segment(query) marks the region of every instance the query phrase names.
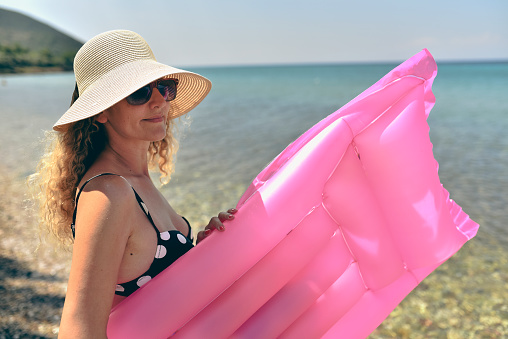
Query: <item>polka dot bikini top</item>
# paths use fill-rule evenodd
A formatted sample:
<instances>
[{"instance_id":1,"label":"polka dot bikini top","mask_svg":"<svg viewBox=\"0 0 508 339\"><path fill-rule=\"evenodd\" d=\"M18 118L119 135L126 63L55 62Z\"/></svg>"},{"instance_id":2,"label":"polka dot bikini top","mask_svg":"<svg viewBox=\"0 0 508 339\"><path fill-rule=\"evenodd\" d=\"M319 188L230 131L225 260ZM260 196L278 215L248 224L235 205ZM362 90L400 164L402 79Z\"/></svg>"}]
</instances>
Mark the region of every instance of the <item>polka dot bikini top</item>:
<instances>
[{"instance_id":1,"label":"polka dot bikini top","mask_svg":"<svg viewBox=\"0 0 508 339\"><path fill-rule=\"evenodd\" d=\"M189 230L187 237L177 230L159 232L145 204L132 186L131 186L137 201L142 210L145 214L154 228L157 235L157 246L153 261L148 270L138 277L127 282L116 285L115 295L128 296L138 289L174 262L193 247L193 242L190 223L183 217L188 226ZM79 197L85 185L93 179L105 175L118 175L111 173L102 173L87 180L81 187L76 198L73 219L71 226L73 237L75 237L75 222L77 210L77 205Z\"/></svg>"}]
</instances>

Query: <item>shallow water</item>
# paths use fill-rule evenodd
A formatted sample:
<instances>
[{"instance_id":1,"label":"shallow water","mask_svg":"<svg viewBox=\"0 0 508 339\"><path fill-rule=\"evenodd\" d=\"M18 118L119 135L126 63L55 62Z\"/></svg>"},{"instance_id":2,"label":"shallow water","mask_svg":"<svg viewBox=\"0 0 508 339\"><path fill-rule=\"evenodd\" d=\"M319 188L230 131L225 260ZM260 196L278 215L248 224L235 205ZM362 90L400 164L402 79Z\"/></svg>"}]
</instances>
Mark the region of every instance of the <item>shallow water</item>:
<instances>
[{"instance_id":1,"label":"shallow water","mask_svg":"<svg viewBox=\"0 0 508 339\"><path fill-rule=\"evenodd\" d=\"M214 83L211 94L190 114L191 128L185 128L173 181L163 191L173 204L194 220L204 222L208 216L236 203L241 194L258 172L300 134L362 92L396 65L337 65L266 67L194 68ZM482 232L487 232L507 242L508 200L508 101L504 100L504 95L508 90L508 63L493 63L489 64L440 64L433 89L437 102L429 117L430 133L435 155L440 165L440 179L451 195L473 219L482 225ZM42 148L38 141L68 106L73 88L73 75L69 73L53 74L17 75L0 76L1 125L0 130L0 158L4 166L22 175L32 172Z\"/></svg>"}]
</instances>

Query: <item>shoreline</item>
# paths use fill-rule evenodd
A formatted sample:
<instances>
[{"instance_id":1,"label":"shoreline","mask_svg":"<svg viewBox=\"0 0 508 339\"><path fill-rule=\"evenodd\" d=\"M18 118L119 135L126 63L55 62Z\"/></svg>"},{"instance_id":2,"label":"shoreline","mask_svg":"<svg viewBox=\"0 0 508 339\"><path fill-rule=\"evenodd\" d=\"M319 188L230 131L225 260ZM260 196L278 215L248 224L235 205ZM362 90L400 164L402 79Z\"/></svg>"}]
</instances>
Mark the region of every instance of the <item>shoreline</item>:
<instances>
[{"instance_id":1,"label":"shoreline","mask_svg":"<svg viewBox=\"0 0 508 339\"><path fill-rule=\"evenodd\" d=\"M70 268L70 253L58 252L46 244L41 244L35 218L27 209L26 196L27 191L25 182L18 176L9 174L3 167L0 171L0 189L3 193L0 197L0 292L0 303L2 307L2 317L0 317L0 337L45 338L51 338L56 337L65 294L68 272Z\"/></svg>"},{"instance_id":2,"label":"shoreline","mask_svg":"<svg viewBox=\"0 0 508 339\"><path fill-rule=\"evenodd\" d=\"M17 68L12 71L6 72L2 70L0 70L0 76L22 74L28 74L51 73L71 72L74 70L63 67L57 66L50 67L28 66L30 67L25 67Z\"/></svg>"}]
</instances>

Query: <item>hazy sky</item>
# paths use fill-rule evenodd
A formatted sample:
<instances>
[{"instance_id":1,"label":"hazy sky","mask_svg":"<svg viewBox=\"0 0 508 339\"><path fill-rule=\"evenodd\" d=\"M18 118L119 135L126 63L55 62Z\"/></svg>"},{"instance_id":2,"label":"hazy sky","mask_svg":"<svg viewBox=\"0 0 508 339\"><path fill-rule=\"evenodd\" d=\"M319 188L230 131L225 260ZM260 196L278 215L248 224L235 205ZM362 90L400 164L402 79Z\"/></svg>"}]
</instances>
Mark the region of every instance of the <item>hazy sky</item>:
<instances>
[{"instance_id":1,"label":"hazy sky","mask_svg":"<svg viewBox=\"0 0 508 339\"><path fill-rule=\"evenodd\" d=\"M401 61L427 47L437 60L508 59L508 0L358 0L305 0L181 0L177 1L103 0L70 1L66 0L0 0L0 7L18 10L50 25L84 42L95 35L104 31L121 28L133 30L141 34L151 46L158 60L176 66L343 62L386 61Z\"/></svg>"}]
</instances>

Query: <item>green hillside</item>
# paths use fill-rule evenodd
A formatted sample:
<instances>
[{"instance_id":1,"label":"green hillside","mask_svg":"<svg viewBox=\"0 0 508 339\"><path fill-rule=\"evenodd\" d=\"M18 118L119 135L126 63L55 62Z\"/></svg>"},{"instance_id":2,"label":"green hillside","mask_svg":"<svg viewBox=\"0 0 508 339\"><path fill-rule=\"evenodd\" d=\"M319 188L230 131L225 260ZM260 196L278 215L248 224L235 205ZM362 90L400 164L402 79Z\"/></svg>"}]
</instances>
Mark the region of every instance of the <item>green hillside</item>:
<instances>
[{"instance_id":1,"label":"green hillside","mask_svg":"<svg viewBox=\"0 0 508 339\"><path fill-rule=\"evenodd\" d=\"M58 70L72 70L72 64L75 53L81 47L82 43L55 29L43 23L22 14L0 8L0 73L4 73Z\"/></svg>"}]
</instances>

